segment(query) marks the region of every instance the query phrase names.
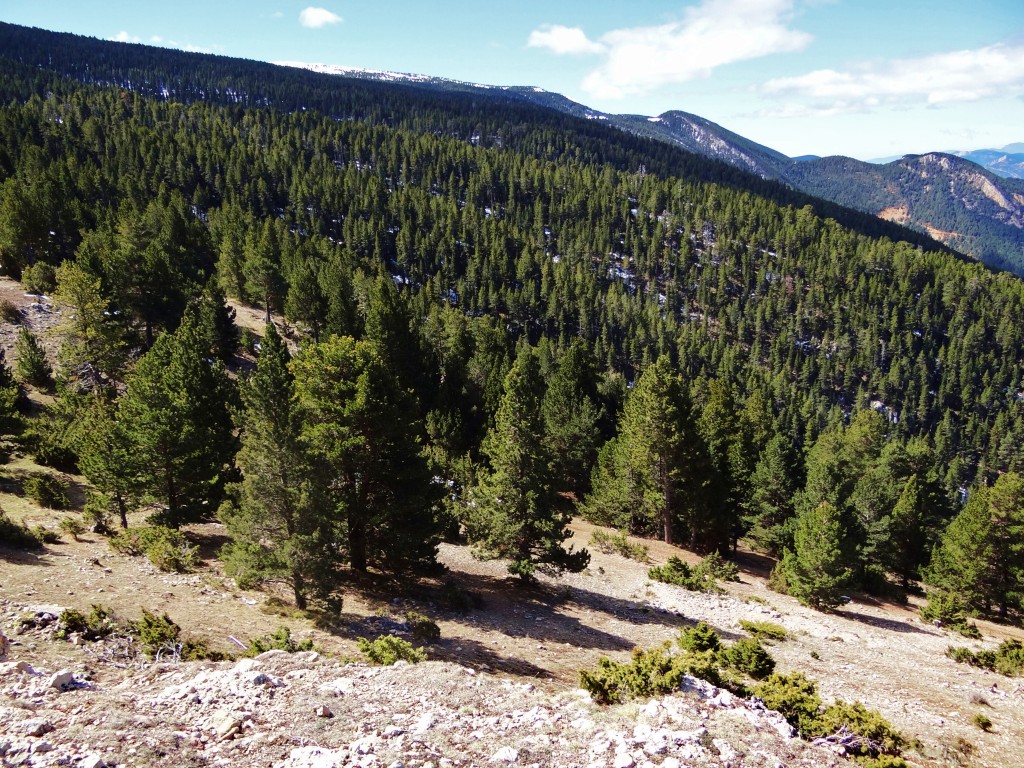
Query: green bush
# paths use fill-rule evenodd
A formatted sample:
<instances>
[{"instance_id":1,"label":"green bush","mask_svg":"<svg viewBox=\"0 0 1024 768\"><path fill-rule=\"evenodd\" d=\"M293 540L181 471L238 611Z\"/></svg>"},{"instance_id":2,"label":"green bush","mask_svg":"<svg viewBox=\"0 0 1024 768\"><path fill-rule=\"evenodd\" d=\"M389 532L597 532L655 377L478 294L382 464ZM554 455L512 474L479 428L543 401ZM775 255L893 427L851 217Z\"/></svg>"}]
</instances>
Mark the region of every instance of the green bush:
<instances>
[{"instance_id":1,"label":"green bush","mask_svg":"<svg viewBox=\"0 0 1024 768\"><path fill-rule=\"evenodd\" d=\"M819 735L818 720L821 699L817 692L817 684L798 671L788 675L775 673L755 687L754 692L765 704L768 709L780 712L793 727L804 737Z\"/></svg>"},{"instance_id":2,"label":"green bush","mask_svg":"<svg viewBox=\"0 0 1024 768\"><path fill-rule=\"evenodd\" d=\"M588 544L607 554L616 554L638 562L645 563L649 561L649 546L638 542L632 542L624 531L610 534L599 528L593 531Z\"/></svg>"},{"instance_id":3,"label":"green bush","mask_svg":"<svg viewBox=\"0 0 1024 768\"><path fill-rule=\"evenodd\" d=\"M599 659L596 671L580 671L580 687L587 691L595 701L601 704L614 704L631 697L647 697L677 690L687 672L682 656L669 655L667 645L662 647L648 650L637 648L633 650L631 660L627 665L604 658Z\"/></svg>"},{"instance_id":4,"label":"green bush","mask_svg":"<svg viewBox=\"0 0 1024 768\"><path fill-rule=\"evenodd\" d=\"M9 516L6 511L0 508L0 544L11 548L36 550L41 548L43 543L39 537L23 523L16 523Z\"/></svg>"},{"instance_id":5,"label":"green bush","mask_svg":"<svg viewBox=\"0 0 1024 768\"><path fill-rule=\"evenodd\" d=\"M716 632L706 622L699 622L695 627L682 630L677 639L678 646L685 651L698 652L710 651L717 652L721 647L721 642Z\"/></svg>"},{"instance_id":6,"label":"green bush","mask_svg":"<svg viewBox=\"0 0 1024 768\"><path fill-rule=\"evenodd\" d=\"M281 625L273 634L251 639L244 655L249 656L257 656L271 650L280 650L290 653L314 650L314 645L312 639L307 639L297 643L292 639L289 627Z\"/></svg>"},{"instance_id":7,"label":"green bush","mask_svg":"<svg viewBox=\"0 0 1024 768\"><path fill-rule=\"evenodd\" d=\"M162 526L149 526L128 529L121 532L109 540L110 546L119 553L135 556L145 555L156 568L167 572L188 572L198 564L197 547L190 545L186 537L180 531Z\"/></svg>"},{"instance_id":8,"label":"green bush","mask_svg":"<svg viewBox=\"0 0 1024 768\"><path fill-rule=\"evenodd\" d=\"M724 666L731 668L747 675L756 680L762 679L773 673L775 666L775 661L756 639L750 638L742 638L730 646L721 650L718 655L719 662Z\"/></svg>"},{"instance_id":9,"label":"green bush","mask_svg":"<svg viewBox=\"0 0 1024 768\"><path fill-rule=\"evenodd\" d=\"M432 643L438 641L442 635L438 624L425 615L412 611L405 613L405 621L414 640L420 643Z\"/></svg>"},{"instance_id":10,"label":"green bush","mask_svg":"<svg viewBox=\"0 0 1024 768\"><path fill-rule=\"evenodd\" d=\"M383 666L392 665L401 660L411 663L417 663L427 659L425 652L412 646L409 642L393 635L383 635L372 641L362 638L358 638L359 649L371 664Z\"/></svg>"},{"instance_id":11,"label":"green bush","mask_svg":"<svg viewBox=\"0 0 1024 768\"><path fill-rule=\"evenodd\" d=\"M31 534L42 544L55 544L61 541L59 533L40 524L32 527Z\"/></svg>"},{"instance_id":12,"label":"green bush","mask_svg":"<svg viewBox=\"0 0 1024 768\"><path fill-rule=\"evenodd\" d=\"M71 505L66 493L66 483L56 476L46 472L34 472L27 476L23 481L22 487L23 493L41 507L58 510L66 509Z\"/></svg>"},{"instance_id":13,"label":"green bush","mask_svg":"<svg viewBox=\"0 0 1024 768\"><path fill-rule=\"evenodd\" d=\"M111 609L93 604L90 608L89 614L85 614L75 609L66 609L60 614L55 635L60 639L68 639L72 634L77 634L87 641L93 641L101 639L115 633L119 628L113 613Z\"/></svg>"},{"instance_id":14,"label":"green bush","mask_svg":"<svg viewBox=\"0 0 1024 768\"><path fill-rule=\"evenodd\" d=\"M930 623L938 623L955 631L968 638L981 639L981 634L976 625L968 620L968 610L966 604L958 595L942 590L929 592L927 604L920 612L921 620Z\"/></svg>"},{"instance_id":15,"label":"green bush","mask_svg":"<svg viewBox=\"0 0 1024 768\"><path fill-rule=\"evenodd\" d=\"M26 292L38 295L45 295L53 292L56 286L56 272L53 266L44 262L39 262L34 265L26 267L22 272L21 282Z\"/></svg>"},{"instance_id":16,"label":"green bush","mask_svg":"<svg viewBox=\"0 0 1024 768\"><path fill-rule=\"evenodd\" d=\"M86 529L84 523L78 518L69 516L61 519L58 524L59 530L70 536L73 540L77 542Z\"/></svg>"},{"instance_id":17,"label":"green bush","mask_svg":"<svg viewBox=\"0 0 1024 768\"><path fill-rule=\"evenodd\" d=\"M229 658L224 653L210 649L204 639L180 639L181 629L165 612L161 617L142 608L142 614L139 620L129 623L128 630L136 635L143 650L151 659L170 657L184 661L211 660L217 661Z\"/></svg>"},{"instance_id":18,"label":"green bush","mask_svg":"<svg viewBox=\"0 0 1024 768\"><path fill-rule=\"evenodd\" d=\"M845 729L859 737L859 741L846 747L847 753L854 756L873 757L883 754L898 755L908 742L877 710L869 710L860 702L849 703L838 700L826 708L819 718L818 731L823 735L834 734Z\"/></svg>"},{"instance_id":19,"label":"green bush","mask_svg":"<svg viewBox=\"0 0 1024 768\"><path fill-rule=\"evenodd\" d=\"M769 621L760 621L740 620L740 627L757 639L764 641L783 641L787 639L789 635L786 629L780 625Z\"/></svg>"},{"instance_id":20,"label":"green bush","mask_svg":"<svg viewBox=\"0 0 1024 768\"><path fill-rule=\"evenodd\" d=\"M695 571L706 575L713 579L723 581L739 581L738 577L739 573L738 568L735 564L725 559L717 552L711 552L703 558L700 564L696 567Z\"/></svg>"},{"instance_id":21,"label":"green bush","mask_svg":"<svg viewBox=\"0 0 1024 768\"><path fill-rule=\"evenodd\" d=\"M53 385L52 369L36 336L25 326L20 326L15 347L15 374L22 381L40 389L48 389Z\"/></svg>"},{"instance_id":22,"label":"green bush","mask_svg":"<svg viewBox=\"0 0 1024 768\"><path fill-rule=\"evenodd\" d=\"M947 656L957 662L993 671L1008 677L1019 677L1024 675L1024 645L1019 640L1009 639L1004 641L994 650L985 650L974 652L967 648L950 646L946 652Z\"/></svg>"}]
</instances>

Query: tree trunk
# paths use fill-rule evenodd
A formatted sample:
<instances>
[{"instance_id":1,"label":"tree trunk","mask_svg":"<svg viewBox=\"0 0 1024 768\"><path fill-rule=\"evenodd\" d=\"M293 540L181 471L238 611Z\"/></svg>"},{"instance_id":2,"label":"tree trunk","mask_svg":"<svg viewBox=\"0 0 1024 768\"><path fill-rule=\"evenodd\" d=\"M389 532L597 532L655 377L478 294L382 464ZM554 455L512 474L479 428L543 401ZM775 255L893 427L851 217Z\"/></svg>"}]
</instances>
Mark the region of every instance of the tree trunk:
<instances>
[{"instance_id":1,"label":"tree trunk","mask_svg":"<svg viewBox=\"0 0 1024 768\"><path fill-rule=\"evenodd\" d=\"M304 580L301 573L297 568L293 568L292 575L292 583L295 602L298 609L303 610L307 609L307 601L304 589Z\"/></svg>"},{"instance_id":2,"label":"tree trunk","mask_svg":"<svg viewBox=\"0 0 1024 768\"><path fill-rule=\"evenodd\" d=\"M361 572L366 572L368 568L366 548L367 544L366 539L366 526L365 521L359 520L354 520L350 517L349 521L348 532L349 556L352 569Z\"/></svg>"}]
</instances>

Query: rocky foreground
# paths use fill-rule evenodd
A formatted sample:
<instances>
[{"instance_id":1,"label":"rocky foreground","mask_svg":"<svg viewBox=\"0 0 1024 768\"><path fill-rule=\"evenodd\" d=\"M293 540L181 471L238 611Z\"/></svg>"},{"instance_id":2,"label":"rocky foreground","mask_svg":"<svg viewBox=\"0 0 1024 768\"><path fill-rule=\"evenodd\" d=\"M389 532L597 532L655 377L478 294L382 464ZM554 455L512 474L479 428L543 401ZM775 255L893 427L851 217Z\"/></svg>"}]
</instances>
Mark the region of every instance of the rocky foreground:
<instances>
[{"instance_id":1,"label":"rocky foreground","mask_svg":"<svg viewBox=\"0 0 1024 768\"><path fill-rule=\"evenodd\" d=\"M433 662L377 667L338 662L315 652L270 651L257 657L221 663L122 662L112 650L51 640L41 643L12 643L0 665L0 763L4 766L272 766L278 768L503 766L756 766L834 766L847 764L826 745L813 746L798 739L781 715L691 677L676 695L612 707L597 706L584 691L546 692L529 683L498 678L453 663Z\"/></svg>"}]
</instances>

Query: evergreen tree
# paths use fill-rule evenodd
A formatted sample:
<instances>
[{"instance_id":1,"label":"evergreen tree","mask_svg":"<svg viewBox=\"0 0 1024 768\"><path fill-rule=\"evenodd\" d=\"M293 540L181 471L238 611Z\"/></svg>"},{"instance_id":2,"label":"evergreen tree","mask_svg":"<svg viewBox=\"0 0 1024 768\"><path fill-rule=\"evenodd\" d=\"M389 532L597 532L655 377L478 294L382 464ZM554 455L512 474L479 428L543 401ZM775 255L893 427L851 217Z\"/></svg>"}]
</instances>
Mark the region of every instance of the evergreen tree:
<instances>
[{"instance_id":1,"label":"evergreen tree","mask_svg":"<svg viewBox=\"0 0 1024 768\"><path fill-rule=\"evenodd\" d=\"M648 532L657 531L666 543L673 544L677 533L682 532L693 549L707 551L728 545L728 534L724 537L705 519L713 512L703 504L705 483L710 469L706 449L696 427L688 394L680 376L673 371L668 356L663 356L643 372L626 401L615 446L622 455L612 456L603 452L592 495L585 504L589 508L613 508L633 499L639 503L630 516Z\"/></svg>"},{"instance_id":2,"label":"evergreen tree","mask_svg":"<svg viewBox=\"0 0 1024 768\"><path fill-rule=\"evenodd\" d=\"M800 601L816 608L832 608L842 603L841 590L850 577L850 570L846 567L842 547L843 535L839 511L826 500L815 507L799 514L796 518L793 539L793 548L786 551L781 563L788 591Z\"/></svg>"},{"instance_id":3,"label":"evergreen tree","mask_svg":"<svg viewBox=\"0 0 1024 768\"><path fill-rule=\"evenodd\" d=\"M297 608L306 608L309 594L328 595L335 585L336 563L340 560L335 539L335 522L301 440L303 421L295 396L294 378L288 367L290 354L272 325L267 326L255 372L241 385L242 408L238 418L242 444L236 460L243 477L238 493L238 507L226 507L225 522L233 540L223 555L230 574L243 584L280 580L291 586Z\"/></svg>"},{"instance_id":4,"label":"evergreen tree","mask_svg":"<svg viewBox=\"0 0 1024 768\"><path fill-rule=\"evenodd\" d=\"M15 346L16 361L15 371L19 379L26 383L41 389L49 388L52 384L52 370L46 358L45 353L36 336L25 326L20 326Z\"/></svg>"},{"instance_id":5,"label":"evergreen tree","mask_svg":"<svg viewBox=\"0 0 1024 768\"><path fill-rule=\"evenodd\" d=\"M550 455L543 441L544 430L541 409L543 390L538 359L532 350L524 344L505 380L503 394L494 423L482 446L489 464L470 493L464 521L469 540L487 554L508 559L510 572L524 580L530 580L536 570L558 573L564 571L579 572L589 563L589 552L563 549L563 543L571 535L568 529L569 515L558 508L559 500L551 485Z\"/></svg>"},{"instance_id":6,"label":"evergreen tree","mask_svg":"<svg viewBox=\"0 0 1024 768\"><path fill-rule=\"evenodd\" d=\"M118 376L124 363L126 345L122 331L118 324L112 322L109 304L101 293L101 281L75 262L66 262L57 269L55 301L70 310L64 329L64 340L58 353L62 376L94 391L99 391L112 379Z\"/></svg>"},{"instance_id":7,"label":"evergreen tree","mask_svg":"<svg viewBox=\"0 0 1024 768\"><path fill-rule=\"evenodd\" d=\"M551 457L552 481L556 490L572 492L580 496L588 489L590 476L596 458L598 441L598 421L602 413L597 403L596 374L593 361L586 344L581 340L575 340L559 360L556 372L551 376L542 401L545 443Z\"/></svg>"},{"instance_id":8,"label":"evergreen tree","mask_svg":"<svg viewBox=\"0 0 1024 768\"><path fill-rule=\"evenodd\" d=\"M354 570L365 571L372 565L395 571L434 564L437 544L436 502L438 494L420 441L422 429L411 400L373 342L334 335L323 342L306 347L291 361L299 402L307 415L301 436L312 458L323 461L327 486L342 524L349 563Z\"/></svg>"},{"instance_id":9,"label":"evergreen tree","mask_svg":"<svg viewBox=\"0 0 1024 768\"><path fill-rule=\"evenodd\" d=\"M908 588L910 579L918 577L918 570L925 558L927 537L925 530L927 511L924 505L926 498L917 475L913 474L908 478L892 511L889 527L891 546L891 555L889 559L892 569L900 578L904 589Z\"/></svg>"},{"instance_id":10,"label":"evergreen tree","mask_svg":"<svg viewBox=\"0 0 1024 768\"><path fill-rule=\"evenodd\" d=\"M118 405L116 421L122 425L138 472L137 481L139 490L163 507L160 517L171 526L210 516L216 511L236 448L229 408L235 397L232 384L219 363L208 361L206 345L193 315L187 314L176 332L161 334L148 353L141 358L126 381L126 391Z\"/></svg>"},{"instance_id":11,"label":"evergreen tree","mask_svg":"<svg viewBox=\"0 0 1024 768\"><path fill-rule=\"evenodd\" d=\"M750 495L746 510L745 525L748 531L747 537L755 546L776 557L792 544L793 497L795 488L796 462L791 441L784 433L776 433L768 442L758 460L750 480Z\"/></svg>"},{"instance_id":12,"label":"evergreen tree","mask_svg":"<svg viewBox=\"0 0 1024 768\"><path fill-rule=\"evenodd\" d=\"M209 354L225 363L230 363L234 358L239 346L240 332L235 322L236 311L228 305L223 287L216 280L210 279L195 303L195 311L200 333L205 340Z\"/></svg>"},{"instance_id":13,"label":"evergreen tree","mask_svg":"<svg viewBox=\"0 0 1024 768\"><path fill-rule=\"evenodd\" d=\"M115 512L122 528L128 528L128 514L136 508L140 502L141 488L138 481L137 455L123 423L118 420L118 414L114 407L101 392L88 395L88 400L78 409L76 421L80 423L73 440L80 470L99 493L97 501L105 510Z\"/></svg>"},{"instance_id":14,"label":"evergreen tree","mask_svg":"<svg viewBox=\"0 0 1024 768\"><path fill-rule=\"evenodd\" d=\"M990 611L994 604L1000 617L1006 617L1009 608L1019 602L1024 583L1024 479L1013 472L1000 476L991 488L977 488L972 491L964 508L948 526L934 552L925 576L926 583L956 595L975 610Z\"/></svg>"}]
</instances>

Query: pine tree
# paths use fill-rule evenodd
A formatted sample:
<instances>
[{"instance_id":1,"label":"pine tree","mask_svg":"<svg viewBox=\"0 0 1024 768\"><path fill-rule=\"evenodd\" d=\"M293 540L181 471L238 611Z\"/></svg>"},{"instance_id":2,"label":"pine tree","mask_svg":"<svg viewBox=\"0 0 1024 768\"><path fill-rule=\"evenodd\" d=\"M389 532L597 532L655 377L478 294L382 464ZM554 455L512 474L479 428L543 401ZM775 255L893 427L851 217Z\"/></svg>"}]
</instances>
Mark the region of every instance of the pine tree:
<instances>
[{"instance_id":1,"label":"pine tree","mask_svg":"<svg viewBox=\"0 0 1024 768\"><path fill-rule=\"evenodd\" d=\"M139 469L136 463L137 455L122 423L117 420L117 411L102 393L93 393L78 412L79 429L75 431L74 447L78 456L79 468L100 495L99 501L106 510L116 512L122 528L128 528L128 514L139 505L141 489L137 479Z\"/></svg>"},{"instance_id":2,"label":"pine tree","mask_svg":"<svg viewBox=\"0 0 1024 768\"><path fill-rule=\"evenodd\" d=\"M595 476L595 487L585 506L613 508L632 498L639 503L630 516L647 531L658 531L666 543L673 543L678 532L685 533L691 547L704 551L727 545L727 538L705 536L704 515L708 509L701 504L709 466L707 451L697 431L688 394L681 378L673 371L668 356L663 356L643 372L626 401L615 446L621 455L613 457L602 452L601 468Z\"/></svg>"},{"instance_id":3,"label":"pine tree","mask_svg":"<svg viewBox=\"0 0 1024 768\"><path fill-rule=\"evenodd\" d=\"M543 441L544 430L541 409L543 391L539 363L533 351L524 343L504 383L503 394L494 423L485 440L483 449L490 466L481 472L479 483L470 491L464 522L469 540L487 554L508 559L510 573L528 581L538 569L544 572L581 571L589 563L589 552L563 549L563 543L571 535L568 529L569 515L558 508L559 500L551 485L550 455Z\"/></svg>"},{"instance_id":4,"label":"pine tree","mask_svg":"<svg viewBox=\"0 0 1024 768\"><path fill-rule=\"evenodd\" d=\"M124 363L125 340L121 328L111 320L110 306L101 291L101 281L75 262L66 262L57 269L57 286L54 298L57 303L69 307L68 319L64 328L64 341L57 354L64 378L79 382L88 389L99 391L113 378L118 376Z\"/></svg>"},{"instance_id":5,"label":"pine tree","mask_svg":"<svg viewBox=\"0 0 1024 768\"><path fill-rule=\"evenodd\" d=\"M175 527L185 522L210 516L216 511L236 448L229 408L235 397L232 384L219 363L208 361L205 341L201 335L195 318L189 312L176 332L162 334L148 353L141 358L126 381L126 391L118 404L117 421L122 425L138 471L137 481L140 491L164 507L160 515L167 524Z\"/></svg>"},{"instance_id":6,"label":"pine tree","mask_svg":"<svg viewBox=\"0 0 1024 768\"><path fill-rule=\"evenodd\" d=\"M25 326L20 326L15 346L16 361L15 370L18 377L26 383L41 389L49 388L52 384L52 370L37 337Z\"/></svg>"},{"instance_id":7,"label":"pine tree","mask_svg":"<svg viewBox=\"0 0 1024 768\"><path fill-rule=\"evenodd\" d=\"M601 413L597 401L596 377L593 360L584 341L576 340L559 360L557 370L550 379L542 401L542 412L545 434L544 441L551 456L552 481L558 491L569 491L581 496L589 486L590 474L595 462L599 435L598 423Z\"/></svg>"},{"instance_id":8,"label":"pine tree","mask_svg":"<svg viewBox=\"0 0 1024 768\"><path fill-rule=\"evenodd\" d=\"M353 570L366 571L371 564L397 572L435 563L437 544L436 500L438 495L421 443L422 429L411 400L373 342L334 335L323 342L305 348L291 361L299 402L307 415L301 437L312 457L324 463L325 479L344 531L348 559Z\"/></svg>"},{"instance_id":9,"label":"pine tree","mask_svg":"<svg viewBox=\"0 0 1024 768\"><path fill-rule=\"evenodd\" d=\"M1024 583L1024 478L1014 473L1008 473L999 477L991 488L974 488L964 508L952 521L943 534L925 574L925 583L957 595L974 610L990 611L994 604L1000 617L1006 617L1009 608L1017 602Z\"/></svg>"},{"instance_id":10,"label":"pine tree","mask_svg":"<svg viewBox=\"0 0 1024 768\"><path fill-rule=\"evenodd\" d=\"M850 577L850 570L845 566L842 548L842 529L839 511L826 500L815 507L799 514L795 522L793 548L786 551L781 564L789 593L802 602L817 608L832 608L842 603L841 590Z\"/></svg>"},{"instance_id":11,"label":"pine tree","mask_svg":"<svg viewBox=\"0 0 1024 768\"><path fill-rule=\"evenodd\" d=\"M747 537L753 544L773 556L780 556L783 551L792 544L793 495L795 488L794 477L796 473L794 453L791 441L784 433L777 433L768 442L758 460L750 480L750 492L745 523L748 530Z\"/></svg>"},{"instance_id":12,"label":"pine tree","mask_svg":"<svg viewBox=\"0 0 1024 768\"><path fill-rule=\"evenodd\" d=\"M280 579L291 586L297 608L306 609L309 594L328 595L334 586L337 557L334 520L301 439L303 420L295 396L294 378L288 367L290 354L272 325L267 325L255 371L241 386L242 410L238 417L242 443L236 461L243 475L237 508L228 507L225 522L233 540L223 555L229 574L245 585Z\"/></svg>"},{"instance_id":13,"label":"pine tree","mask_svg":"<svg viewBox=\"0 0 1024 768\"><path fill-rule=\"evenodd\" d=\"M901 578L902 586L907 589L910 579L918 577L918 570L925 558L927 539L925 529L927 511L924 506L925 497L917 473L908 478L892 511L889 526L891 546L891 554L888 560L893 571Z\"/></svg>"}]
</instances>

